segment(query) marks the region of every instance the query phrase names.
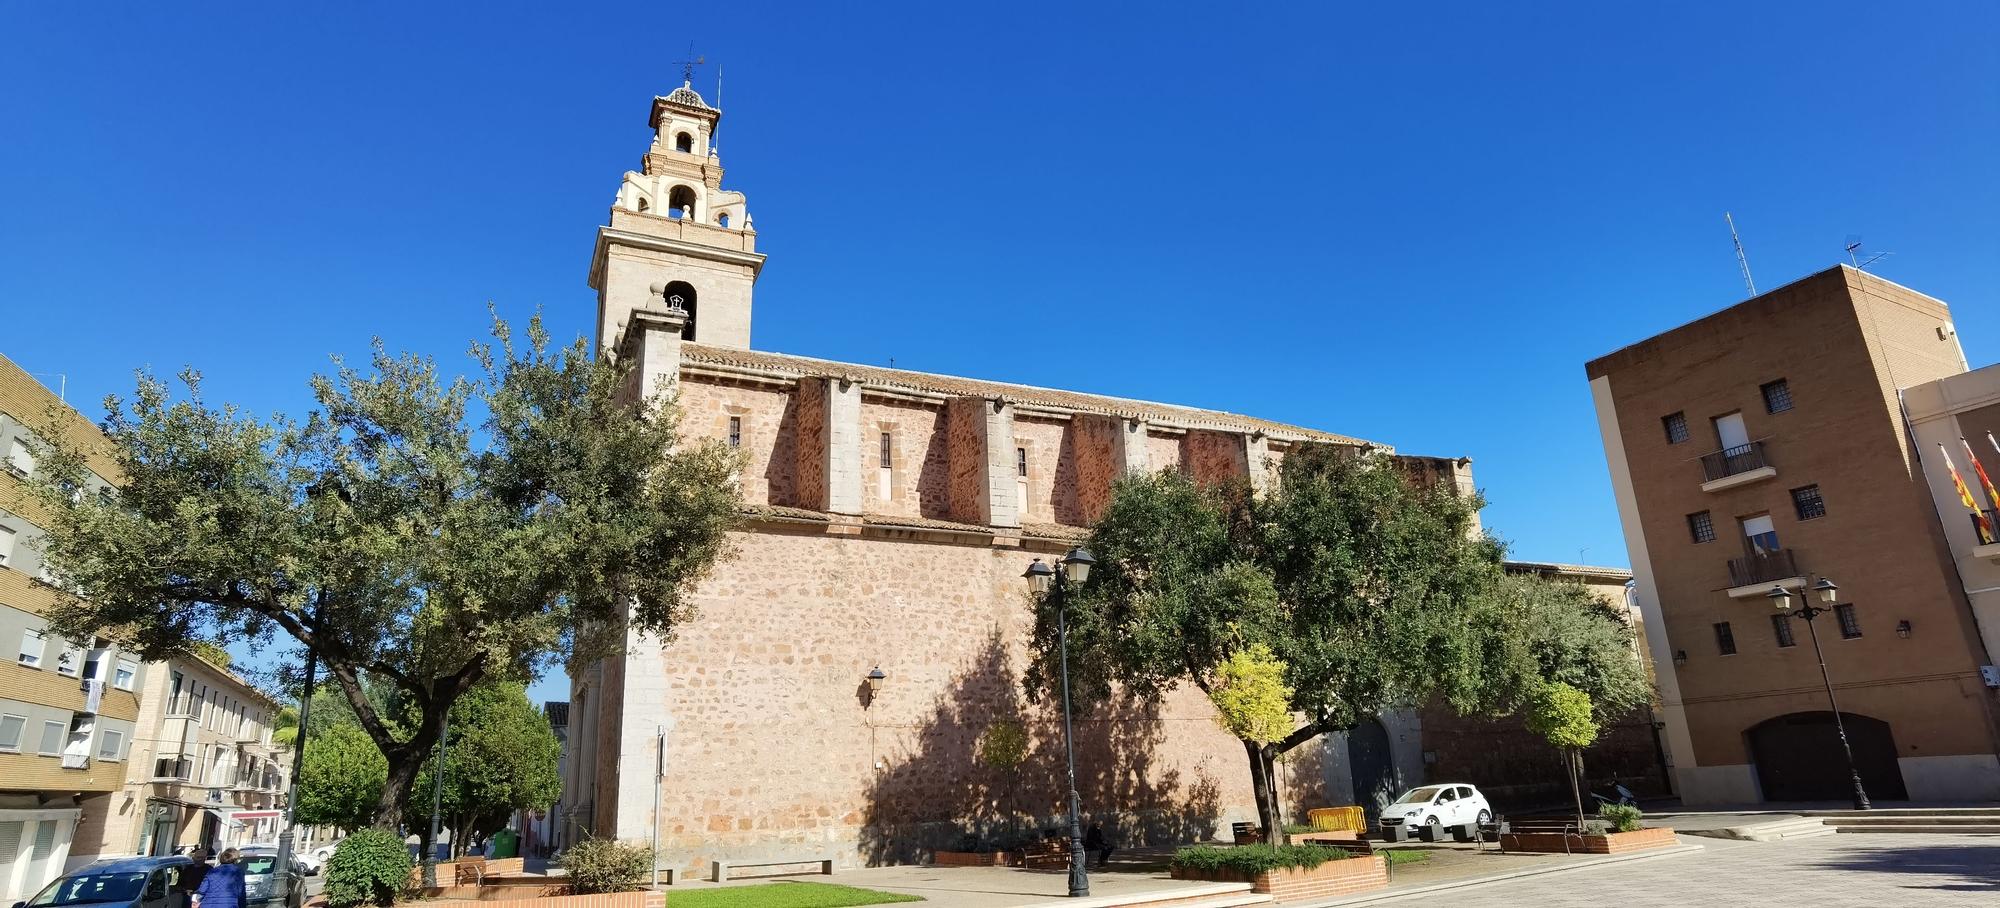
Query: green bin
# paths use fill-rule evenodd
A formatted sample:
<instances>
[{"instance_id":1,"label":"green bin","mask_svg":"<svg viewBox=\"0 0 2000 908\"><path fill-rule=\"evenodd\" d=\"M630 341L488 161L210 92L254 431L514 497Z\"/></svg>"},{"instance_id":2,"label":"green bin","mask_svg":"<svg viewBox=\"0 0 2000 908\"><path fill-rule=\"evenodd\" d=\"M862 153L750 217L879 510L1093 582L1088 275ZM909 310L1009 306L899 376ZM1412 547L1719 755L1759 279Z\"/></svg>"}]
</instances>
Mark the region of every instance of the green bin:
<instances>
[{"instance_id":1,"label":"green bin","mask_svg":"<svg viewBox=\"0 0 2000 908\"><path fill-rule=\"evenodd\" d=\"M489 840L486 857L490 859L517 857L519 852L519 836L516 831L509 829L503 829L493 834Z\"/></svg>"}]
</instances>

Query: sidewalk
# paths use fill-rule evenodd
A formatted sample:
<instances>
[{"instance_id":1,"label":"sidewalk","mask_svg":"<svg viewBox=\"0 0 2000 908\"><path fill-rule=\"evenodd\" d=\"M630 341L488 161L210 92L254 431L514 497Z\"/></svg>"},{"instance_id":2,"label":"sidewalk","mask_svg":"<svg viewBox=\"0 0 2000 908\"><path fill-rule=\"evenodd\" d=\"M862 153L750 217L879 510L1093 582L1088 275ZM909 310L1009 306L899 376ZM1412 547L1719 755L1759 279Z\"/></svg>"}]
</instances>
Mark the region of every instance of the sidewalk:
<instances>
[{"instance_id":1,"label":"sidewalk","mask_svg":"<svg viewBox=\"0 0 2000 908\"><path fill-rule=\"evenodd\" d=\"M825 882L920 896L933 903L961 908L1018 908L1061 900L1067 895L1067 873L1059 871L1032 871L1008 867L945 867L914 865L840 870L830 876L813 875L727 881L721 884L691 880L664 888L671 906L674 893L790 881ZM1091 895L1095 897L1113 896L1126 897L1143 894L1201 890L1213 883L1171 880L1165 872L1093 872L1090 876Z\"/></svg>"}]
</instances>

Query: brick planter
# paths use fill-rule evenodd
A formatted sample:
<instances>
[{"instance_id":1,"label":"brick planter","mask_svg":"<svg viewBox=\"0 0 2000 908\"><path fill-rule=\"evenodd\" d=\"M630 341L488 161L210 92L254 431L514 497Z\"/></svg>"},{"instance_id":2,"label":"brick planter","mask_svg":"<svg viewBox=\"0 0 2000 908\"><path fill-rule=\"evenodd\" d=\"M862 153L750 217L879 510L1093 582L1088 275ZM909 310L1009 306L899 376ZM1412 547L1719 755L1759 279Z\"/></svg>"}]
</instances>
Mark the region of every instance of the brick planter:
<instances>
[{"instance_id":1,"label":"brick planter","mask_svg":"<svg viewBox=\"0 0 2000 908\"><path fill-rule=\"evenodd\" d=\"M1259 873L1253 878L1226 871L1202 872L1176 866L1170 871L1173 879L1250 883L1254 893L1271 895L1279 901L1340 896L1384 888L1389 883L1386 859L1378 854L1371 856L1332 860L1311 869L1287 868Z\"/></svg>"},{"instance_id":2,"label":"brick planter","mask_svg":"<svg viewBox=\"0 0 2000 908\"><path fill-rule=\"evenodd\" d=\"M983 852L936 851L933 855L932 864L936 866L965 866L982 867L1019 865L1022 861L1021 853L1003 851Z\"/></svg>"},{"instance_id":3,"label":"brick planter","mask_svg":"<svg viewBox=\"0 0 2000 908\"><path fill-rule=\"evenodd\" d=\"M1625 832L1615 832L1602 835L1568 835L1557 833L1508 833L1501 835L1502 850L1543 853L1614 854L1672 845L1677 841L1672 829L1664 827Z\"/></svg>"}]
</instances>

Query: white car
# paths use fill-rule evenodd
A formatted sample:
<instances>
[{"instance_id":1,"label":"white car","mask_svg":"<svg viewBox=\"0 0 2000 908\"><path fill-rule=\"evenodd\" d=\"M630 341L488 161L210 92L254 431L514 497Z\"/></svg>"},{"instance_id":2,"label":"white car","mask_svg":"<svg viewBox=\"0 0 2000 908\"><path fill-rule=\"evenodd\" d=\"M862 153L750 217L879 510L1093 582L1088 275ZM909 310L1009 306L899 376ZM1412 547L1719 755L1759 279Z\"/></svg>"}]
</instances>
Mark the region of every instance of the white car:
<instances>
[{"instance_id":1,"label":"white car","mask_svg":"<svg viewBox=\"0 0 2000 908\"><path fill-rule=\"evenodd\" d=\"M1413 830L1422 826L1439 827L1467 824L1486 824L1492 821L1492 811L1486 798L1472 785L1458 783L1444 783L1422 786L1408 791L1381 811L1380 822L1385 832L1396 827Z\"/></svg>"}]
</instances>

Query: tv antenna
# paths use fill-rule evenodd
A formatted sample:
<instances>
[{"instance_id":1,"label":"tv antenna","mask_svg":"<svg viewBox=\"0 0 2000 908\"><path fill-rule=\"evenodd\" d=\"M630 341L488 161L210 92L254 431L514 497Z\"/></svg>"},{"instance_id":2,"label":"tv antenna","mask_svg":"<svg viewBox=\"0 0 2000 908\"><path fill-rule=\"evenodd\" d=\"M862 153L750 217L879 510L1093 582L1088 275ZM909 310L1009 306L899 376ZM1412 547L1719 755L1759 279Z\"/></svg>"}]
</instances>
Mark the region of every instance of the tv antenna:
<instances>
[{"instance_id":1,"label":"tv antenna","mask_svg":"<svg viewBox=\"0 0 2000 908\"><path fill-rule=\"evenodd\" d=\"M1865 261L1858 258L1862 250L1862 237L1858 235L1848 235L1844 245L1844 249L1850 257L1850 264L1858 270L1863 270L1884 258L1889 257L1895 253L1885 251L1873 253Z\"/></svg>"},{"instance_id":2,"label":"tv antenna","mask_svg":"<svg viewBox=\"0 0 2000 908\"><path fill-rule=\"evenodd\" d=\"M692 41L690 42L687 53L687 59L673 62L683 68L684 83L691 83L695 66L706 65L705 56L700 56L695 54Z\"/></svg>"},{"instance_id":3,"label":"tv antenna","mask_svg":"<svg viewBox=\"0 0 2000 908\"><path fill-rule=\"evenodd\" d=\"M1730 212L1725 211L1725 220L1729 227L1737 259L1749 293L1753 298L1757 294L1745 251L1733 223L1733 218Z\"/></svg>"}]
</instances>

